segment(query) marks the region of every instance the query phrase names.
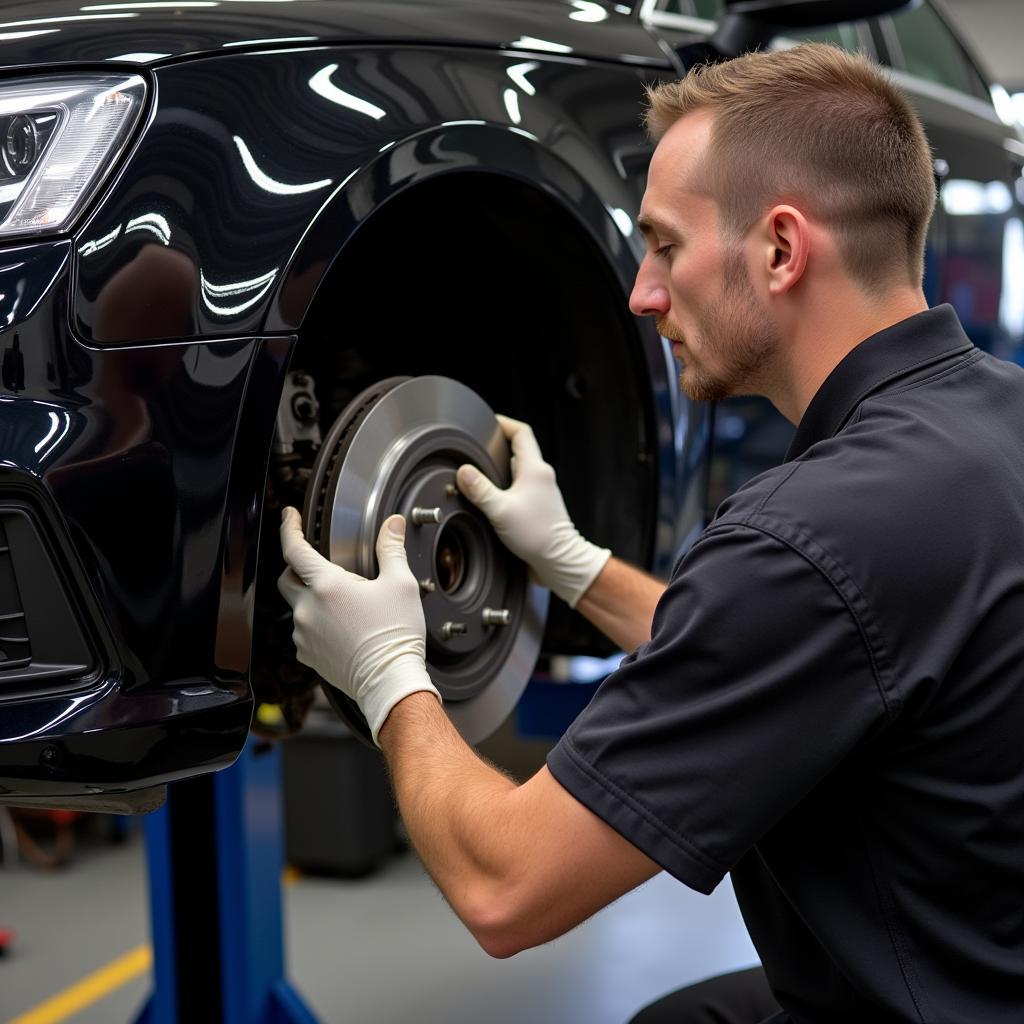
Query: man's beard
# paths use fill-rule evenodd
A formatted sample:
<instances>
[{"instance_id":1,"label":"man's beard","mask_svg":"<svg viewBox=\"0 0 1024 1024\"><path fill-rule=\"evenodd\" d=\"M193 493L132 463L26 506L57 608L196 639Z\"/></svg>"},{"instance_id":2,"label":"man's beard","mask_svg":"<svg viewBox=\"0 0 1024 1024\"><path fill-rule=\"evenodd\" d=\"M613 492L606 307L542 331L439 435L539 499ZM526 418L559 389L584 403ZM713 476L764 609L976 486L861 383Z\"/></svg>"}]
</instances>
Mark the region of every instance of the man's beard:
<instances>
[{"instance_id":1,"label":"man's beard","mask_svg":"<svg viewBox=\"0 0 1024 1024\"><path fill-rule=\"evenodd\" d=\"M690 356L684 359L685 368L679 379L682 390L694 401L718 401L740 394L763 394L766 365L778 348L779 328L769 321L755 300L748 273L740 252L735 251L726 254L722 294L698 314L695 335L702 360L711 355L718 368L714 374ZM666 338L686 344L686 338L664 317L657 320L657 330Z\"/></svg>"}]
</instances>

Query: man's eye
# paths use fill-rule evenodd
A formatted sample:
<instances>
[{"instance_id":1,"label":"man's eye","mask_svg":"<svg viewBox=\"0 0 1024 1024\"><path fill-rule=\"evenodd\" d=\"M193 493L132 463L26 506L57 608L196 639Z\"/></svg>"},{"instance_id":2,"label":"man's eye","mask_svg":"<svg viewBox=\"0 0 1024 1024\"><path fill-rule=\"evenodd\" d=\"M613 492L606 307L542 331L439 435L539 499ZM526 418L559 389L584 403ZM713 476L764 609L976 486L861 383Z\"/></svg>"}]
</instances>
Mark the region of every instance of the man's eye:
<instances>
[{"instance_id":1,"label":"man's eye","mask_svg":"<svg viewBox=\"0 0 1024 1024\"><path fill-rule=\"evenodd\" d=\"M655 249L655 255L663 259L667 259L669 257L674 246L673 244L668 244Z\"/></svg>"}]
</instances>

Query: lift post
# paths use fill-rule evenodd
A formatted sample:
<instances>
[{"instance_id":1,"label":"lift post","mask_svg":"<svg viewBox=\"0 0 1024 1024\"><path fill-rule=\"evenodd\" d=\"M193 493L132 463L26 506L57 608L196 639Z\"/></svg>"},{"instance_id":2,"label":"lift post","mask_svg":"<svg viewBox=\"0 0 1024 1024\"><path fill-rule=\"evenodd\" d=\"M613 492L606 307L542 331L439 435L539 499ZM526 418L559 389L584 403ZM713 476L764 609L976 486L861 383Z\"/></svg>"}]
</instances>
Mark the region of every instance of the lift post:
<instances>
[{"instance_id":1,"label":"lift post","mask_svg":"<svg viewBox=\"0 0 1024 1024\"><path fill-rule=\"evenodd\" d=\"M154 961L154 989L135 1024L318 1024L314 1016L284 976L283 924L281 886L283 862L283 820L281 798L281 754L275 745L250 737L237 762L227 770L170 785L166 805L146 818L146 832Z\"/></svg>"}]
</instances>

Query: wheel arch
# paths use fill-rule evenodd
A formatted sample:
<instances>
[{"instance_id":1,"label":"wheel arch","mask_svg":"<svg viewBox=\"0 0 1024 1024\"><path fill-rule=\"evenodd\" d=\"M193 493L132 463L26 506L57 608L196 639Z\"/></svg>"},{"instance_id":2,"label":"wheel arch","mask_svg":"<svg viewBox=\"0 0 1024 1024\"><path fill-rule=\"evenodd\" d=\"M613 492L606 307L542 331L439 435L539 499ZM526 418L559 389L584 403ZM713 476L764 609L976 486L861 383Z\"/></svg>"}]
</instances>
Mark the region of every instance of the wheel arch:
<instances>
[{"instance_id":1,"label":"wheel arch","mask_svg":"<svg viewBox=\"0 0 1024 1024\"><path fill-rule=\"evenodd\" d=\"M299 342L292 365L312 370L328 420L354 392L380 375L438 373L466 382L498 411L530 421L560 478L569 510L583 533L636 564L662 571L678 522L672 365L653 326L631 316L626 305L639 255L622 227L631 227L630 212L610 206L578 172L527 134L477 122L454 122L414 135L381 153L334 193L303 237L270 307L267 330L298 330ZM565 653L600 653L606 648L575 614L553 606L545 648Z\"/></svg>"},{"instance_id":2,"label":"wheel arch","mask_svg":"<svg viewBox=\"0 0 1024 1024\"><path fill-rule=\"evenodd\" d=\"M612 205L572 166L526 131L466 118L424 129L388 146L351 172L334 190L304 232L277 284L262 328L268 332L299 330L338 257L357 236L371 227L382 210L392 202L446 175L459 174L486 176L496 184L504 180L525 183L561 206L600 249L627 295L642 254L629 240L633 230L630 211Z\"/></svg>"}]
</instances>

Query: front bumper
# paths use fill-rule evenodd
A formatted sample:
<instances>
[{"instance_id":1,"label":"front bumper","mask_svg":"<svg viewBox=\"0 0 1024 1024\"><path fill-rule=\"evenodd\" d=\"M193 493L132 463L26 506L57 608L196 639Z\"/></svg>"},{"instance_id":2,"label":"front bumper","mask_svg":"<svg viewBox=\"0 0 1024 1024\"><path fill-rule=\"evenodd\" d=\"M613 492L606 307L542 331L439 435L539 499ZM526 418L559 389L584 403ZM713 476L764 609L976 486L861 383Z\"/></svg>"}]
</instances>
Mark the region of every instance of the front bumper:
<instances>
[{"instance_id":1,"label":"front bumper","mask_svg":"<svg viewBox=\"0 0 1024 1024\"><path fill-rule=\"evenodd\" d=\"M0 522L9 542L0 557L0 802L109 795L150 787L231 764L245 741L253 707L248 679L259 518L278 395L293 339L255 337L110 349L88 348L72 337L68 317L70 242L62 240L0 252L0 345L4 381L0 394Z\"/></svg>"}]
</instances>

